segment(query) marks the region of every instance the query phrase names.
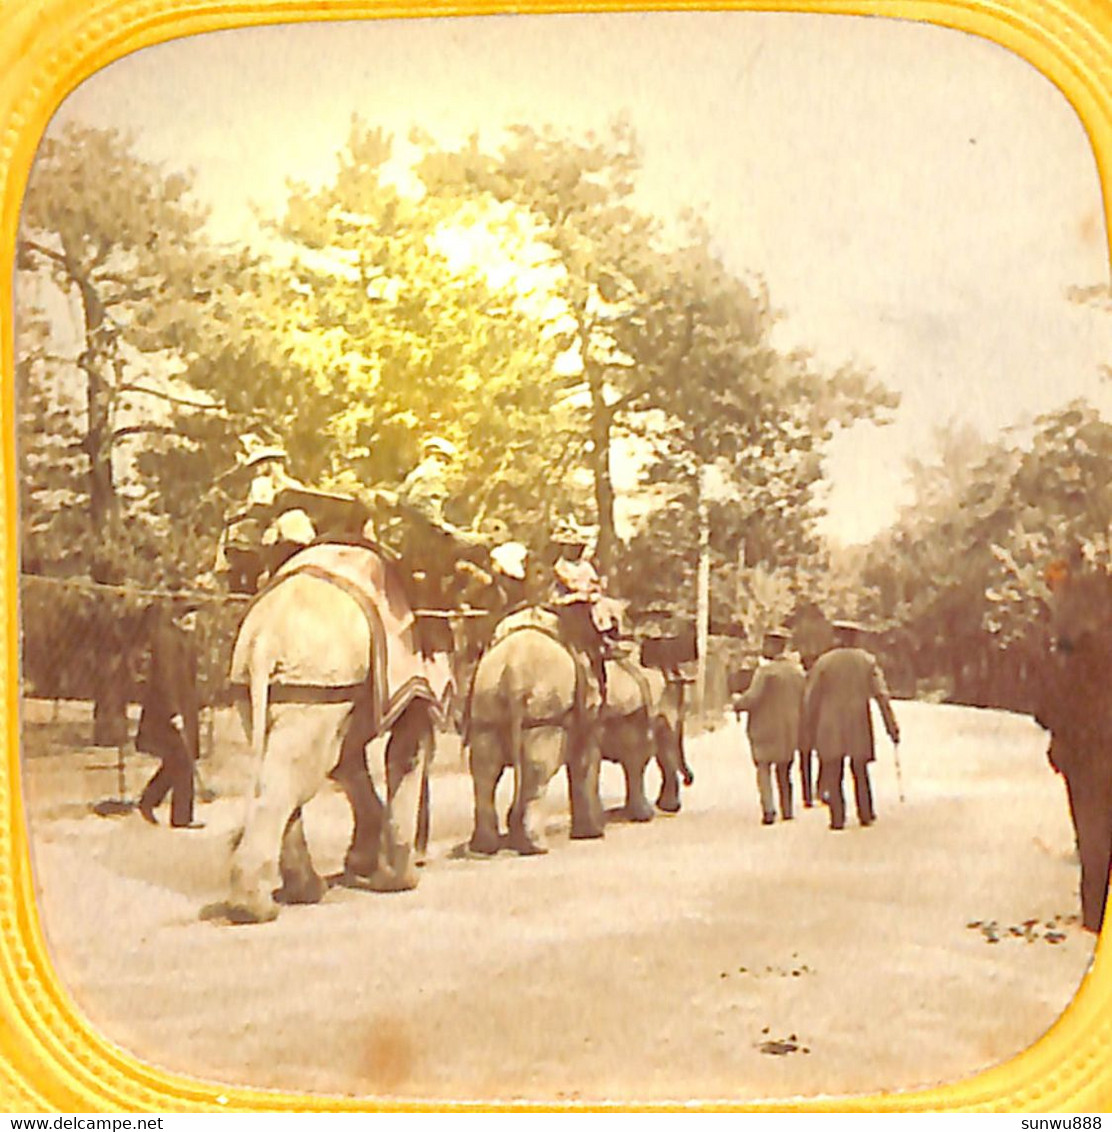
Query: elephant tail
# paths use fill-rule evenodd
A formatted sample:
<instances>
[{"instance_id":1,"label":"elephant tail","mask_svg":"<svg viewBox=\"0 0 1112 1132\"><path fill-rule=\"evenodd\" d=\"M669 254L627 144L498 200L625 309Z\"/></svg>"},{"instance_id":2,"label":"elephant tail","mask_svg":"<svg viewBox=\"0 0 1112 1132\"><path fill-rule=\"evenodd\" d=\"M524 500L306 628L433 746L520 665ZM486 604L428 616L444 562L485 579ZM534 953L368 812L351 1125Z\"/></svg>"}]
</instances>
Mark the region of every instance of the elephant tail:
<instances>
[{"instance_id":1,"label":"elephant tail","mask_svg":"<svg viewBox=\"0 0 1112 1132\"><path fill-rule=\"evenodd\" d=\"M694 783L694 775L686 759L684 719L682 714L677 722L676 737L677 758L679 769L685 785L690 786Z\"/></svg>"},{"instance_id":2,"label":"elephant tail","mask_svg":"<svg viewBox=\"0 0 1112 1132\"><path fill-rule=\"evenodd\" d=\"M256 766L261 764L265 751L266 727L270 678L270 665L256 648L250 664L251 744Z\"/></svg>"},{"instance_id":3,"label":"elephant tail","mask_svg":"<svg viewBox=\"0 0 1112 1132\"><path fill-rule=\"evenodd\" d=\"M690 786L694 783L694 775L686 759L685 738L686 698L686 686L684 681L678 680L676 684L677 694L676 733L676 745L678 766L685 785Z\"/></svg>"}]
</instances>

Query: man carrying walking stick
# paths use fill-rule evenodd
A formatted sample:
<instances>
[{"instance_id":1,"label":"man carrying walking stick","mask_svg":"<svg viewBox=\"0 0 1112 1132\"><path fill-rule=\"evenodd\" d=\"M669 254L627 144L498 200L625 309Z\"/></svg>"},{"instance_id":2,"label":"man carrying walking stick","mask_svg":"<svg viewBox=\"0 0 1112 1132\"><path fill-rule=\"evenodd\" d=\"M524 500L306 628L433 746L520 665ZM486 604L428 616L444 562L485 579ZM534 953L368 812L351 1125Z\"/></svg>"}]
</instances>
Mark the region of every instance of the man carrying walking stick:
<instances>
[{"instance_id":1,"label":"man carrying walking stick","mask_svg":"<svg viewBox=\"0 0 1112 1132\"><path fill-rule=\"evenodd\" d=\"M858 627L850 623L835 623L836 645L816 661L808 675L805 689L800 744L803 751L815 750L819 758L819 793L830 812L830 829L844 829L846 813L843 784L845 761L849 759L853 778L857 816L862 826L870 826L876 819L868 766L876 758L869 700L876 699L888 735L898 748L900 734L883 673L873 654L857 646Z\"/></svg>"}]
</instances>

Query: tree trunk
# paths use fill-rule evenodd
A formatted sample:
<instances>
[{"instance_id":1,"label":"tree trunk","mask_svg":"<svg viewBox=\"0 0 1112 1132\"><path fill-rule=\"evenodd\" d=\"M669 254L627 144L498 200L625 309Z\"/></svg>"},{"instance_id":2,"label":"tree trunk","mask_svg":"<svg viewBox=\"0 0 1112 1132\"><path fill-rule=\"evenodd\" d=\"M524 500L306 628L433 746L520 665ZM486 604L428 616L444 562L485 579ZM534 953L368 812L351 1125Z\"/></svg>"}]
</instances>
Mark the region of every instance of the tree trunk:
<instances>
[{"instance_id":1,"label":"tree trunk","mask_svg":"<svg viewBox=\"0 0 1112 1132\"><path fill-rule=\"evenodd\" d=\"M92 555L91 572L94 581L105 584L118 584L125 581L114 561L113 532L119 519L112 464L113 332L106 322L104 306L89 279L81 279L80 286L86 329L86 345L78 363L86 378L88 423L84 445L89 461L90 528L96 547ZM120 746L128 739L127 707L129 691L119 629L106 615L100 622L98 640L84 643L97 653L94 676L93 745Z\"/></svg>"},{"instance_id":2,"label":"tree trunk","mask_svg":"<svg viewBox=\"0 0 1112 1132\"><path fill-rule=\"evenodd\" d=\"M605 578L612 577L616 554L616 539L614 515L615 496L610 471L610 454L612 410L606 405L602 375L597 367L588 362L585 370L591 397L591 435L593 448L591 455L599 529L597 555L599 572Z\"/></svg>"}]
</instances>

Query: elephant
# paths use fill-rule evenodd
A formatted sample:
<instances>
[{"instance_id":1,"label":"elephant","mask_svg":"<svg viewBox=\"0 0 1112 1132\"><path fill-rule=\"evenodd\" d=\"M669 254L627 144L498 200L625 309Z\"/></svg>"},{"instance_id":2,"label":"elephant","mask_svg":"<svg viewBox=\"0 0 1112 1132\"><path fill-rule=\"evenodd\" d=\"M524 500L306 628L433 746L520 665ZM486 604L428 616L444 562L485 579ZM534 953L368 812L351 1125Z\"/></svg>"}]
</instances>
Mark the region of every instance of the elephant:
<instances>
[{"instance_id":1,"label":"elephant","mask_svg":"<svg viewBox=\"0 0 1112 1132\"><path fill-rule=\"evenodd\" d=\"M1052 735L1048 755L1053 768L1064 777L1080 862L1080 898L1083 927L1097 933L1103 925L1112 854L1112 708L1108 702L1107 681L1112 658L1112 578L1105 571L1088 567L1076 557L1073 562L1056 563L1047 571L1052 593L1050 607L1054 649L1045 660L1035 718Z\"/></svg>"},{"instance_id":2,"label":"elephant","mask_svg":"<svg viewBox=\"0 0 1112 1132\"><path fill-rule=\"evenodd\" d=\"M327 886L311 865L300 812L330 775L343 787L353 811L354 829L344 871L367 879L367 887L383 892L415 888L421 803L426 794L439 685L445 681L416 647L414 618L393 567L375 545L353 540L312 545L293 556L248 607L234 643L230 676L256 768L256 781L232 855L228 917L235 922L261 922L276 918L276 901L311 903L322 898ZM365 747L371 738L389 731L386 760L387 800L381 801L366 770Z\"/></svg>"},{"instance_id":3,"label":"elephant","mask_svg":"<svg viewBox=\"0 0 1112 1132\"><path fill-rule=\"evenodd\" d=\"M567 765L573 839L601 838L605 832L599 790L598 714L602 695L588 663L564 642L558 615L534 606L504 617L472 675L464 731L474 789L474 830L468 847L477 854L494 854L504 844L525 856L547 852L537 805L561 764ZM494 800L498 783L506 767L515 771L515 791L508 819L508 837L502 837Z\"/></svg>"},{"instance_id":4,"label":"elephant","mask_svg":"<svg viewBox=\"0 0 1112 1132\"><path fill-rule=\"evenodd\" d=\"M685 679L673 671L666 675L659 669L639 664L631 657L616 657L606 661L606 696L600 712L600 736L601 758L621 764L626 778L626 802L621 813L630 820L640 822L650 821L654 813L644 790L644 772L650 760L655 758L663 778L656 804L663 812L676 813L681 809L679 781L681 775L686 786L693 783L693 775L685 759L683 739Z\"/></svg>"}]
</instances>

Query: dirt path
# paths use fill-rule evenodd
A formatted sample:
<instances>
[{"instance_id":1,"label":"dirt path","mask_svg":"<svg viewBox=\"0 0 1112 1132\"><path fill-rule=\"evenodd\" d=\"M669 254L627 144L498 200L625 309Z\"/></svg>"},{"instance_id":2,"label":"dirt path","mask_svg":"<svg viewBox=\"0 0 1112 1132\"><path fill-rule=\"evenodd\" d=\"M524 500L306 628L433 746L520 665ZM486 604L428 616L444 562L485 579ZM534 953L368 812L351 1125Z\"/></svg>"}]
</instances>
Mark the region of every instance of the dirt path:
<instances>
[{"instance_id":1,"label":"dirt path","mask_svg":"<svg viewBox=\"0 0 1112 1132\"><path fill-rule=\"evenodd\" d=\"M899 703L906 802L900 805L887 740L874 776L879 813L877 826L830 833L818 808L770 828L760 827L754 779L741 729L732 720L689 744L697 784L686 793L683 814L643 826L611 825L604 842L569 843L563 780L550 787L552 852L543 858L454 859L470 827L470 785L451 750L443 753L433 784L433 854L416 892L387 896L334 887L320 906L284 909L275 924L233 930L197 918L202 905L221 898L228 839L241 805L225 793L245 780L241 741L223 728L205 775L219 797L199 810L207 828L194 832L148 827L136 814L109 820L87 814L87 801L116 789L104 752L66 755L29 742L26 763L34 856L45 929L62 979L100 1030L148 1061L222 1082L309 1091L413 1097L653 1100L749 1099L874 1091L951 1081L1017 1053L1045 1031L1074 994L1092 956L1092 939L1076 927L1076 867L1063 787L1046 765L1044 735L1028 720L995 712ZM350 828L343 799L330 791L306 809L309 839L321 871L338 870ZM603 779L608 806L620 799L620 774L609 766ZM151 767L140 757L128 771L131 792Z\"/></svg>"}]
</instances>

